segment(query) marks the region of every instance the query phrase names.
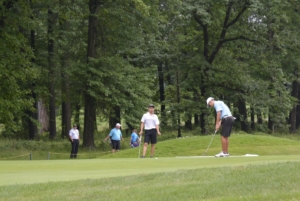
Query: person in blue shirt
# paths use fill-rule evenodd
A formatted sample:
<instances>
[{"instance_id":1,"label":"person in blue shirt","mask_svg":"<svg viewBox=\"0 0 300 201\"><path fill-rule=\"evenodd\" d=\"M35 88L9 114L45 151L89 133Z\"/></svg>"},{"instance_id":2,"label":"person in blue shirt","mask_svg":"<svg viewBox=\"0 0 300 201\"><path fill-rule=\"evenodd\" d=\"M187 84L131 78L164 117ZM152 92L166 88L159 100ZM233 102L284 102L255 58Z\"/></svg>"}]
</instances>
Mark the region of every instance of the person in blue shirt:
<instances>
[{"instance_id":1,"label":"person in blue shirt","mask_svg":"<svg viewBox=\"0 0 300 201\"><path fill-rule=\"evenodd\" d=\"M109 134L105 139L106 140L111 139L112 147L112 153L118 152L120 149L120 143L121 139L123 142L122 133L120 129L121 125L120 123L117 123L115 127L115 128L112 129Z\"/></svg>"},{"instance_id":2,"label":"person in blue shirt","mask_svg":"<svg viewBox=\"0 0 300 201\"><path fill-rule=\"evenodd\" d=\"M139 146L140 140L139 136L137 134L137 130L135 129L133 129L132 132L130 140L131 149L132 148Z\"/></svg>"},{"instance_id":3,"label":"person in blue shirt","mask_svg":"<svg viewBox=\"0 0 300 201\"><path fill-rule=\"evenodd\" d=\"M214 155L217 157L228 157L229 155L228 149L229 143L229 138L231 134L232 127L235 119L232 115L229 108L228 107L223 101L215 101L213 97L209 97L206 102L208 107L214 107L215 110L217 114L216 117L216 122L215 131L218 131L222 124L221 139L222 147L222 151L218 154Z\"/></svg>"}]
</instances>

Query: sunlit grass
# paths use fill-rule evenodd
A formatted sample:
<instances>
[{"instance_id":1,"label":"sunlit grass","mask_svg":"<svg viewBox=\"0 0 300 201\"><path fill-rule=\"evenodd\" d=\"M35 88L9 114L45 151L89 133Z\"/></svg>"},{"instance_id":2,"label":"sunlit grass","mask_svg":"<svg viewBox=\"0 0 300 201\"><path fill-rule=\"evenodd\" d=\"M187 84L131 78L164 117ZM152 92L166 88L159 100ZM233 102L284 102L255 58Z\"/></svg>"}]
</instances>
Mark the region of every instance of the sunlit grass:
<instances>
[{"instance_id":1,"label":"sunlit grass","mask_svg":"<svg viewBox=\"0 0 300 201\"><path fill-rule=\"evenodd\" d=\"M243 165L223 166L215 168L203 168L188 170L181 170L166 172L147 174L138 174L142 171L137 170L136 175L109 178L95 179L87 179L74 181L58 182L51 182L39 184L21 185L9 185L0 187L1 200L117 200L126 200L130 201L135 200L143 200L147 201L156 200L162 201L169 200L250 200L299 200L300 194L300 188L298 184L300 177L299 170L300 162L286 162L284 163L273 163L262 165ZM147 169L151 169L150 165Z\"/></svg>"}]
</instances>

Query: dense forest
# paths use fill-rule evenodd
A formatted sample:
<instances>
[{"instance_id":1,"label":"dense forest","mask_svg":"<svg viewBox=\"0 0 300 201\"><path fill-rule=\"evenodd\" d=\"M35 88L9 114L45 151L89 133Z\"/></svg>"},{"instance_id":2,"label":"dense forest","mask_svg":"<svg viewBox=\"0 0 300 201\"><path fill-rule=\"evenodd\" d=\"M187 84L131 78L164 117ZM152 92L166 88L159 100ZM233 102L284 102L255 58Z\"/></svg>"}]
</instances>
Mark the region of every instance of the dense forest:
<instances>
[{"instance_id":1,"label":"dense forest","mask_svg":"<svg viewBox=\"0 0 300 201\"><path fill-rule=\"evenodd\" d=\"M109 129L121 121L124 129L138 127L142 115L146 110L149 103L155 104L161 121L161 128L168 127L178 131L179 137L183 128L188 130L199 129L199 134L208 132L209 125L213 123L214 112L206 107L205 100L210 96L222 100L229 105L232 111L237 118L235 126L242 131L285 132L296 133L300 123L300 82L299 77L300 15L299 0L76 0L0 0L0 113L1 135L5 137L15 137L21 132L26 132L26 139L32 140L44 132L49 133L49 139L63 138L67 136L73 122L80 125L84 147L93 147L97 121L107 121Z\"/></svg>"}]
</instances>

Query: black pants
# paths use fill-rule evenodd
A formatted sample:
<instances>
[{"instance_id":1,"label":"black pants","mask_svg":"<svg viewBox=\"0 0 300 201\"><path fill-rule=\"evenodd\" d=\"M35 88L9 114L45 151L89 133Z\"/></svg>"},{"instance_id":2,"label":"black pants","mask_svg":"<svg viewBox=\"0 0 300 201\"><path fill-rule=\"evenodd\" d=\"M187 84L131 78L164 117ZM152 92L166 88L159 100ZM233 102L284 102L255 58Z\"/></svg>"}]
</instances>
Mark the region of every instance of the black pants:
<instances>
[{"instance_id":1,"label":"black pants","mask_svg":"<svg viewBox=\"0 0 300 201\"><path fill-rule=\"evenodd\" d=\"M78 139L74 139L72 143L71 141L72 147L70 157L71 158L76 158L77 156L78 149L79 145L79 140Z\"/></svg>"},{"instance_id":2,"label":"black pants","mask_svg":"<svg viewBox=\"0 0 300 201\"><path fill-rule=\"evenodd\" d=\"M224 119L223 118L221 125L222 123L222 130L221 135L224 137L230 137L231 133L231 132L233 125L235 119L232 117L228 117Z\"/></svg>"},{"instance_id":3,"label":"black pants","mask_svg":"<svg viewBox=\"0 0 300 201\"><path fill-rule=\"evenodd\" d=\"M157 142L157 130L155 129L151 129L149 130L145 130L145 134L144 143L148 143L148 145L150 141L151 143L152 144L156 144Z\"/></svg>"}]
</instances>

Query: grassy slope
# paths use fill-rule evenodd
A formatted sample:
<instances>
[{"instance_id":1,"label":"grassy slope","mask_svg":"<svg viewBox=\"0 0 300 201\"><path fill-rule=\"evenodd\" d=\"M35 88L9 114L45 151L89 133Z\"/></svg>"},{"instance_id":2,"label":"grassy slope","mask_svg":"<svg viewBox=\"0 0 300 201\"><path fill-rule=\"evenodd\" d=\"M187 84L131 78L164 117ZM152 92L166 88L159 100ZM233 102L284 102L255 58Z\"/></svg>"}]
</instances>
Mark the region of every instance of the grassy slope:
<instances>
[{"instance_id":1,"label":"grassy slope","mask_svg":"<svg viewBox=\"0 0 300 201\"><path fill-rule=\"evenodd\" d=\"M177 158L173 156L190 156L201 155L205 150L212 136L198 137L190 137L158 142L156 155L159 159L137 159L138 149L121 150L118 154L103 156L109 158L113 157L119 159L66 160L7 161L0 161L0 200L63 200L101 200L297 200L300 196L300 188L298 184L300 179L299 168L300 164L299 151L299 141L268 136L254 135L233 135L231 139L230 150L232 156L242 155L248 153L255 153L261 155L260 157L240 157L218 158L211 157L195 158ZM220 150L220 143L219 136L216 136L208 153L211 156Z\"/></svg>"},{"instance_id":2,"label":"grassy slope","mask_svg":"<svg viewBox=\"0 0 300 201\"><path fill-rule=\"evenodd\" d=\"M300 154L299 141L285 138L274 137L266 135L235 134L230 137L230 144L229 151L231 155L258 154L261 155L279 155ZM205 151L212 137L213 136L202 136L200 137L190 137L180 138L173 140L168 140L160 142L156 145L155 155L158 157L188 156L197 156L202 155ZM118 153L106 155L100 158L126 158L124 157L133 158L138 157L138 147L133 149L123 150ZM216 135L206 155L213 155L219 152L221 149L220 135ZM148 147L148 156L150 150ZM141 150L142 153L142 147Z\"/></svg>"}]
</instances>

